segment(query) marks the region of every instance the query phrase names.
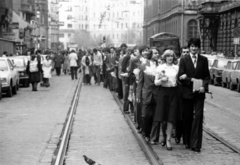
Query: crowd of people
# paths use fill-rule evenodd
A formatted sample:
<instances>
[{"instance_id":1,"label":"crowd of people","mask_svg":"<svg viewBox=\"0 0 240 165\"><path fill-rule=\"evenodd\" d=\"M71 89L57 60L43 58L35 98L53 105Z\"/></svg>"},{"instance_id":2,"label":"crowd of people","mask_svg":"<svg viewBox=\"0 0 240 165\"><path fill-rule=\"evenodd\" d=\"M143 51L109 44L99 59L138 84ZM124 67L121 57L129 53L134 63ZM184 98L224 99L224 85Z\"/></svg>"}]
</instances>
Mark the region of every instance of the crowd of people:
<instances>
[{"instance_id":1,"label":"crowd of people","mask_svg":"<svg viewBox=\"0 0 240 165\"><path fill-rule=\"evenodd\" d=\"M170 151L172 150L171 140L174 130L175 134L174 138L176 143L180 143L181 138L185 147L196 152L201 152L202 142L203 116L205 95L208 91L208 87L210 76L207 58L199 54L201 44L199 38L191 38L188 42L188 46L182 48L181 58L177 58L175 52L170 49L166 49L161 56L159 50L155 47L149 47L145 45L128 48L126 44L122 44L117 50L113 47L101 49L96 49L85 51L82 58L81 63L84 77L83 81L85 85L91 85L91 78L93 77L96 85L100 85L100 82L103 82L103 87L111 90L117 92L118 97L123 100L123 109L124 113L134 115L134 121L138 132L142 134L146 141L153 145L160 144ZM162 135L161 141L160 134Z\"/></svg>"},{"instance_id":2,"label":"crowd of people","mask_svg":"<svg viewBox=\"0 0 240 165\"><path fill-rule=\"evenodd\" d=\"M166 49L161 55L158 48L145 45L129 48L123 43L119 48L109 47L98 49L96 48L83 51L77 53L73 50L69 52L67 51L57 53L55 56L47 55L45 60L41 62L40 51L34 53L28 52L30 59L27 65L27 72L28 72L33 91L37 91L37 84L43 80L42 86L49 87L49 78L51 78L51 73L55 68L57 76L60 76L62 69L65 74L71 75L71 80L78 79L78 72L83 72L83 83L90 86L92 77L96 85L100 85L103 81L103 87L117 93L118 97L123 100L123 109L124 113L133 115L136 128L142 135L146 141L153 145L160 144L170 151L172 150L171 140L174 129L175 134L174 138L176 143L180 143L181 139L186 148L200 153L202 145L203 117L205 93L207 93L210 76L208 64L208 59L199 53L201 44L199 38L190 38L186 47L182 47L182 52L181 56L177 58L175 52L170 49ZM162 135L161 141L160 134Z\"/></svg>"}]
</instances>

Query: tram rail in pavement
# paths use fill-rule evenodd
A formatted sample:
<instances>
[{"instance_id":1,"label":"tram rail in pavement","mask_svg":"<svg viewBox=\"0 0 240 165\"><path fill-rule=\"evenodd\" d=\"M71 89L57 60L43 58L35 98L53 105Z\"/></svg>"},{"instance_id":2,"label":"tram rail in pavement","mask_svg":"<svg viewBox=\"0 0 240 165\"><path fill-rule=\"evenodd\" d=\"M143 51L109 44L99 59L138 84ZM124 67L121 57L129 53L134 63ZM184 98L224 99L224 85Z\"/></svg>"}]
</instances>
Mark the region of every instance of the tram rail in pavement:
<instances>
[{"instance_id":1,"label":"tram rail in pavement","mask_svg":"<svg viewBox=\"0 0 240 165\"><path fill-rule=\"evenodd\" d=\"M58 144L58 146L55 152L52 160L51 165L62 165L64 164L65 156L68 144L72 126L74 115L76 113L77 105L78 107L78 102L80 94L80 92L82 85L82 73L80 77L78 80L78 84L74 93L74 96L70 106L68 114L66 119L65 122L62 132L60 140L61 140Z\"/></svg>"}]
</instances>

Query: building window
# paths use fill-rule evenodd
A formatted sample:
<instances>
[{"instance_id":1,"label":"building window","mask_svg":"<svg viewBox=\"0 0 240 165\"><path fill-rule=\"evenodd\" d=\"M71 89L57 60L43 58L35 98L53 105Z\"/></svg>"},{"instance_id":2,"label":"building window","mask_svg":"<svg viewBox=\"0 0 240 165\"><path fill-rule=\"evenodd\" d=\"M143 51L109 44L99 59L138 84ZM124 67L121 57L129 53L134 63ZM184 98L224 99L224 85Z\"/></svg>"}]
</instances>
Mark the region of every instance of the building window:
<instances>
[{"instance_id":1,"label":"building window","mask_svg":"<svg viewBox=\"0 0 240 165\"><path fill-rule=\"evenodd\" d=\"M59 35L60 38L64 38L64 33L60 34Z\"/></svg>"},{"instance_id":2,"label":"building window","mask_svg":"<svg viewBox=\"0 0 240 165\"><path fill-rule=\"evenodd\" d=\"M67 20L71 20L72 19L72 15L68 15L67 18Z\"/></svg>"},{"instance_id":3,"label":"building window","mask_svg":"<svg viewBox=\"0 0 240 165\"><path fill-rule=\"evenodd\" d=\"M67 26L68 28L72 28L72 24L68 24Z\"/></svg>"},{"instance_id":4,"label":"building window","mask_svg":"<svg viewBox=\"0 0 240 165\"><path fill-rule=\"evenodd\" d=\"M68 37L71 37L71 33L68 33Z\"/></svg>"},{"instance_id":5,"label":"building window","mask_svg":"<svg viewBox=\"0 0 240 165\"><path fill-rule=\"evenodd\" d=\"M198 35L198 25L196 20L190 20L188 23L188 38L197 37Z\"/></svg>"},{"instance_id":6,"label":"building window","mask_svg":"<svg viewBox=\"0 0 240 165\"><path fill-rule=\"evenodd\" d=\"M72 11L72 6L68 6L66 11Z\"/></svg>"}]
</instances>

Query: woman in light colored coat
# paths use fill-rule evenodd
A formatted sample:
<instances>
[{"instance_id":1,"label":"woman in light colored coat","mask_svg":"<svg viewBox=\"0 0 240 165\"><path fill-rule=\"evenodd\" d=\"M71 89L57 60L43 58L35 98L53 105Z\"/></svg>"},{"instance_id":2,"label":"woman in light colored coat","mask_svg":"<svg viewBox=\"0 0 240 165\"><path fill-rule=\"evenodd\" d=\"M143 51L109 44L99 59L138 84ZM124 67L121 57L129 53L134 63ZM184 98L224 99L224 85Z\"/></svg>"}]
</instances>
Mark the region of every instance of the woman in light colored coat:
<instances>
[{"instance_id":1,"label":"woman in light colored coat","mask_svg":"<svg viewBox=\"0 0 240 165\"><path fill-rule=\"evenodd\" d=\"M50 86L49 82L49 78L53 77L51 75L52 63L52 59L51 61L49 56L46 56L46 58L43 62L42 68L43 72L43 82L45 82L40 85L43 86L48 87Z\"/></svg>"}]
</instances>

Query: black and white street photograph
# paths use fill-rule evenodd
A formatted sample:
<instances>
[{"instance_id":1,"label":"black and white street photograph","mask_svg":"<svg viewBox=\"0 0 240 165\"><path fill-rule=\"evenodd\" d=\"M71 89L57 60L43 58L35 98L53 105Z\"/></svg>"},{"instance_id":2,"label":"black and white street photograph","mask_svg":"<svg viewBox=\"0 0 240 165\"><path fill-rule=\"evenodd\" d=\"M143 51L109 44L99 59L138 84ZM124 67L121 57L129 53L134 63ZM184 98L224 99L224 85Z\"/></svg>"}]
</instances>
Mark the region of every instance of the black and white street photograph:
<instances>
[{"instance_id":1,"label":"black and white street photograph","mask_svg":"<svg viewBox=\"0 0 240 165\"><path fill-rule=\"evenodd\" d=\"M240 0L0 0L0 165L240 165Z\"/></svg>"}]
</instances>

